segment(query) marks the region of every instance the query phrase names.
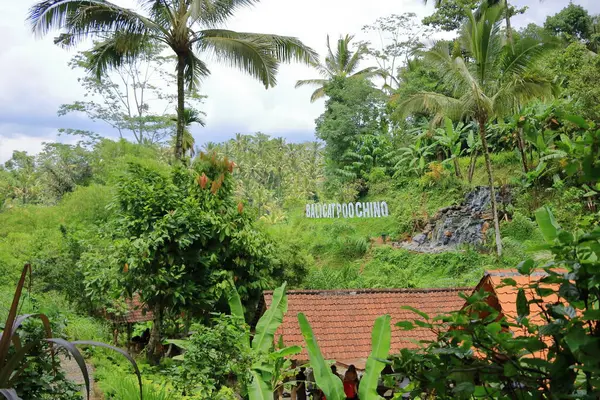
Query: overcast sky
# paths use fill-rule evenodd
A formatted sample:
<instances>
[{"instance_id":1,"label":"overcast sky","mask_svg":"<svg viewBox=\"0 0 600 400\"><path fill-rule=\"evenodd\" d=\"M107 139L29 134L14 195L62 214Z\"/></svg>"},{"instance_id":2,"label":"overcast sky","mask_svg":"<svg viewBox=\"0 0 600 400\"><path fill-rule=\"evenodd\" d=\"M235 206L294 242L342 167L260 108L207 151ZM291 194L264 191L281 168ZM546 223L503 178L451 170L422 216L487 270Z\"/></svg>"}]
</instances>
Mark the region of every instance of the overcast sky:
<instances>
[{"instance_id":1,"label":"overcast sky","mask_svg":"<svg viewBox=\"0 0 600 400\"><path fill-rule=\"evenodd\" d=\"M40 150L44 141L69 140L57 136L57 128L74 128L92 130L107 136L116 135L103 125L86 120L82 115L57 116L56 111L60 105L82 99L83 93L77 82L78 75L66 65L76 50L65 51L52 44L53 34L43 39L36 39L25 24L26 13L34 0L0 0L0 37L4 38L0 47L0 162L6 161L15 149L34 153ZM208 60L212 75L202 83L201 92L208 96L202 108L207 114L207 127L194 127L193 132L198 145L208 141L223 141L238 133L251 133L259 131L275 136L283 136L294 143L314 139L314 119L323 112L324 101L311 104L309 98L312 90L308 88L294 89L295 80L317 77L311 69L298 65L284 65L280 70L277 87L267 90L259 83L237 71ZM382 16L412 12L424 17L433 11L431 4L424 6L422 0L264 0L253 8L240 11L227 27L234 30L271 33L295 36L322 54L325 49L325 41L327 33L334 39L343 34L357 33L357 40L364 39L360 34L361 27ZM568 0L514 0L516 6L530 5L529 11L515 20L517 28L533 21L541 25L547 16L555 13L568 4ZM594 13L600 13L600 0L574 0ZM119 5L134 6L135 0L117 0Z\"/></svg>"}]
</instances>

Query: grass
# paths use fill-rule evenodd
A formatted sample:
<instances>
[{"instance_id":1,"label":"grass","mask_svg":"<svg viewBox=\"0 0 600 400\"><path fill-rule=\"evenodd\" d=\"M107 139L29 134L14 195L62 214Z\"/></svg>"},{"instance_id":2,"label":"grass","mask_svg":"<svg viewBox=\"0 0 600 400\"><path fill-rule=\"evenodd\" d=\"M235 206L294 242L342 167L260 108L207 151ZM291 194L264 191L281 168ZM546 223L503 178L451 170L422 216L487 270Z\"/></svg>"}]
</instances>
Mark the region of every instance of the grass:
<instances>
[{"instance_id":1,"label":"grass","mask_svg":"<svg viewBox=\"0 0 600 400\"><path fill-rule=\"evenodd\" d=\"M511 151L492 155L496 183L511 185L513 197L513 220L502 222L501 227L505 252L500 261L493 254L493 244L489 243L488 251L480 252L467 248L440 254L422 254L375 244L374 240L385 234L393 240L401 240L409 238L420 231L427 222L439 209L462 201L466 193L476 186L487 185L487 177L482 156L478 159L472 185L454 178L452 170L431 171L421 178L379 178L375 190L360 201L386 200L390 208L390 217L371 219L308 219L304 217L302 207L297 205L288 214L287 222L273 225L268 228L276 239L292 241L301 245L314 261L301 287L317 289L392 287L429 287L472 286L478 282L486 269L513 268L522 260L529 257L542 258L546 256L530 251L543 240L533 219L534 211L543 204L550 204L555 210L559 220L567 224L574 214L584 214L572 190L545 190L540 192L515 186L521 176L519 156ZM469 159L465 157L459 161L465 174L468 167Z\"/></svg>"}]
</instances>

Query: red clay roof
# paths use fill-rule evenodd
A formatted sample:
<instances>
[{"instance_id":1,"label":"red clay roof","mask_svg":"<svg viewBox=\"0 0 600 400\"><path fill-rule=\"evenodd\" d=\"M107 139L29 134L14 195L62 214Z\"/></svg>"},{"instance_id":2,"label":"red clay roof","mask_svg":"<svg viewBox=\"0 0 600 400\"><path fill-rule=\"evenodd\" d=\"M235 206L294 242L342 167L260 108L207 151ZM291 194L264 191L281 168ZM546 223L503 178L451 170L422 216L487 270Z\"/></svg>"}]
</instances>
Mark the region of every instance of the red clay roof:
<instances>
[{"instance_id":1,"label":"red clay roof","mask_svg":"<svg viewBox=\"0 0 600 400\"><path fill-rule=\"evenodd\" d=\"M548 275L543 271L536 271L529 276L520 274L516 269L508 269L506 270L498 270L486 271L484 277L477 287L477 289L483 286L488 290L491 288L494 295L497 299L500 307L500 311L513 323L517 317L517 312L516 301L519 288L523 288L527 299L531 300L535 298L540 299L533 289L527 287ZM536 309L534 305L531 305L530 316L530 320L538 325L544 322L540 315L542 308ZM556 303L559 299L557 295L553 294L542 299L544 303ZM555 284L545 284L540 287L551 289L558 293L559 285ZM516 282L516 286L504 286L502 281L508 278L512 279ZM567 272L563 270L554 270L557 272Z\"/></svg>"},{"instance_id":2,"label":"red clay roof","mask_svg":"<svg viewBox=\"0 0 600 400\"><path fill-rule=\"evenodd\" d=\"M393 324L399 321L412 320L420 318L416 313L400 308L404 306L410 306L425 312L431 317L443 313L460 310L465 301L458 296L460 292L472 293L473 288L446 288L444 289L400 289L336 290L328 291L308 290L288 291L288 311L276 335L276 339L282 334L285 345L304 345L297 318L299 312L305 313L312 327L321 350L325 358L344 364L355 364L357 368L362 369L371 350L371 332L376 317L387 314L391 315ZM393 326L391 353L397 353L403 348L418 348L416 341L435 339L435 335L427 329L419 328L409 331L403 331ZM265 305L270 306L272 299L272 291L266 291L264 295ZM303 361L308 359L304 350L298 358Z\"/></svg>"},{"instance_id":3,"label":"red clay roof","mask_svg":"<svg viewBox=\"0 0 600 400\"><path fill-rule=\"evenodd\" d=\"M122 312L117 315L112 313L108 315L108 319L114 322L119 323L133 323L144 322L153 320L153 314L141 301L138 295L134 295L133 299L125 299L126 310Z\"/></svg>"}]
</instances>

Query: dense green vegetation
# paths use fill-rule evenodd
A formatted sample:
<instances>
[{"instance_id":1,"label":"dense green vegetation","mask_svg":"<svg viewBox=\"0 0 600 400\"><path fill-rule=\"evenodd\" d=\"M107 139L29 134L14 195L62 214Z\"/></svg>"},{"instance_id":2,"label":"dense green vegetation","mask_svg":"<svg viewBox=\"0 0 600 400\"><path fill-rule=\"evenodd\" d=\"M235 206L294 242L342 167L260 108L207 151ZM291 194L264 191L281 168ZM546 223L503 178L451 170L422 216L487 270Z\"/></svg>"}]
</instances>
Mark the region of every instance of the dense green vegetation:
<instances>
[{"instance_id":1,"label":"dense green vegetation","mask_svg":"<svg viewBox=\"0 0 600 400\"><path fill-rule=\"evenodd\" d=\"M290 372L283 355L272 348L273 337L256 348L241 317L252 320L262 291L287 283L287 287L309 289L474 286L486 269L513 268L527 257L542 262L563 253L547 246L546 234L534 222L535 211L545 204L564 231L593 230L600 221L598 205L600 166L600 89L594 83L600 75L598 18L572 3L543 24L513 30L509 19L519 11L502 1L436 1L436 13L421 23L413 14L385 17L365 27L365 32L379 32L387 41L382 47L343 36L321 61L297 39L210 29L250 2L210 2L143 1L151 18L118 7L63 0L41 3L32 9L31 22L43 33L60 26L67 29L58 42L71 45L88 36L91 26L103 33L91 51L77 55L72 66L95 72L81 84L101 102L84 101L62 106L58 113L80 112L113 125L123 136L116 142L89 132L63 130L81 138L77 144L47 144L39 155L16 152L0 169L0 275L0 303L8 305L24 263L33 264L33 285L23 300L24 311L44 312L58 325L54 331L65 338L111 340L104 313L122 314L125 298L137 296L153 311L154 322L133 326L135 335L152 328L145 358L139 357L148 393L158 399L232 399L236 393L249 397L277 389ZM192 103L202 98L194 89L197 78L209 73L197 52L209 50L272 87L279 62L295 60L311 63L322 78L298 81L298 86L317 84L312 100L325 96L325 110L315 122L317 141L299 144L257 133L195 148L189 126L204 122ZM480 185L510 195L510 204L499 204L493 194L482 246L460 246L438 253L419 253L396 245L422 233L440 209L461 203L467 194ZM171 62L177 66L177 75L161 74L178 92L159 94L177 106L177 116L151 113L146 103L123 109L115 99L133 89L120 87L111 74L128 73L139 77L139 68L162 69ZM387 201L391 215L376 219L307 219L306 203L373 201ZM99 385L108 398L136 398L135 378L114 380L130 368L103 350L89 350ZM24 397L42 389L26 386L36 373L46 376L51 368L47 362L14 385ZM80 396L59 375L57 389L34 396L68 399ZM454 39L436 42L431 48L420 42L419 32L457 31ZM176 359L164 355L168 343L188 350ZM160 42L167 45L178 57L162 57ZM194 28L175 36L182 21ZM144 82L146 90L168 91ZM183 8L174 14L173 4Z\"/></svg>"}]
</instances>

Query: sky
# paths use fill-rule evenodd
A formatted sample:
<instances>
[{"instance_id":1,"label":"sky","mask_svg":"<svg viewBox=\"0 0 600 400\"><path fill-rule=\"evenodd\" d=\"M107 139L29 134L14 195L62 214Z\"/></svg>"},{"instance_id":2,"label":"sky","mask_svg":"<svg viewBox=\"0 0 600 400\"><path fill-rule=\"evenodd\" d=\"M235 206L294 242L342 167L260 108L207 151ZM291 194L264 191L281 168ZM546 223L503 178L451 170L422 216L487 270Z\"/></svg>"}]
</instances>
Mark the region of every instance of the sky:
<instances>
[{"instance_id":1,"label":"sky","mask_svg":"<svg viewBox=\"0 0 600 400\"><path fill-rule=\"evenodd\" d=\"M59 136L58 128L67 128L91 130L109 137L116 137L116 133L102 123L95 123L76 113L60 117L56 113L60 105L83 99L84 92L77 81L81 74L68 68L68 62L78 50L86 50L85 44L77 49L65 50L53 45L54 32L44 38L35 37L25 22L28 10L35 2L31 0L0 0L0 37L7 38L0 45L0 163L8 160L15 149L35 154L42 149L43 143L56 141L71 142L74 138ZM319 78L316 72L303 65L284 65L280 68L277 87L267 90L258 82L238 71L207 58L212 75L202 82L200 92L208 97L200 108L207 114L205 127L194 127L192 131L199 146L208 141L223 142L238 133L248 134L259 131L274 136L281 136L292 142L300 142L314 139L314 121L324 110L324 100L311 104L309 100L312 88L294 89L295 82L299 79ZM425 7L422 0L264 0L253 7L241 11L227 23L227 28L242 31L273 33L297 37L321 54L325 52L326 35L334 39L347 33L356 34L356 40L370 39L361 34L361 28L382 16L412 12L422 17L433 12L432 1ZM546 17L557 12L568 4L568 0L515 0L511 3L517 6L529 6L528 12L512 21L517 28L532 22L542 24ZM600 13L600 0L573 0L593 13ZM135 0L115 0L117 4L128 7L135 7Z\"/></svg>"}]
</instances>

